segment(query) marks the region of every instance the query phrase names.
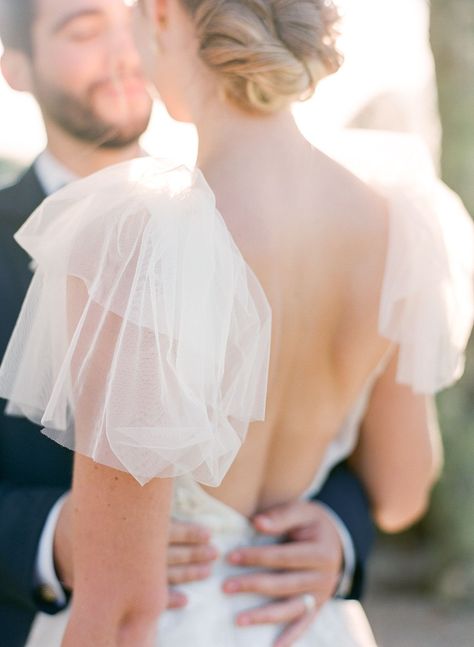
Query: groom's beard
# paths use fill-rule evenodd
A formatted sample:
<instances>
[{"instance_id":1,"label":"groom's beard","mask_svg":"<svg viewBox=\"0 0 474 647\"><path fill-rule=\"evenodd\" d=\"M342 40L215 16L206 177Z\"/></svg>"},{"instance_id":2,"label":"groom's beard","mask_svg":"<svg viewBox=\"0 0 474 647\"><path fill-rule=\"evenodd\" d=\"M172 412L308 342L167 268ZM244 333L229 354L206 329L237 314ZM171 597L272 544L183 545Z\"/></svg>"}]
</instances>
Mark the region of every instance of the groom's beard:
<instances>
[{"instance_id":1,"label":"groom's beard","mask_svg":"<svg viewBox=\"0 0 474 647\"><path fill-rule=\"evenodd\" d=\"M151 112L151 99L142 97L138 107L126 105L126 119L121 123L109 122L100 116L94 107L96 96L109 82L102 81L94 84L85 92L84 98L80 98L47 82L35 77L35 95L44 115L78 140L93 144L99 148L118 149L126 147L136 142L145 131L149 123ZM121 99L117 98L117 112L123 109ZM128 99L124 95L123 102Z\"/></svg>"}]
</instances>

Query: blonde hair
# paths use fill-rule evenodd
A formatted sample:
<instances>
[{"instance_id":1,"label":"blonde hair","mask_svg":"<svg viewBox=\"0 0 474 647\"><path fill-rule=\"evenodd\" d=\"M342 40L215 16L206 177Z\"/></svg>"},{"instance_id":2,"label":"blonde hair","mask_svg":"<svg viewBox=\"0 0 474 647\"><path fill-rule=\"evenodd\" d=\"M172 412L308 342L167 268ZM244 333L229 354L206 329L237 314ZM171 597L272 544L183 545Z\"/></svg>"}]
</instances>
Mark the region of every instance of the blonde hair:
<instances>
[{"instance_id":1,"label":"blonde hair","mask_svg":"<svg viewBox=\"0 0 474 647\"><path fill-rule=\"evenodd\" d=\"M342 59L336 47L338 13L332 1L326 0L180 0L193 17L196 25L200 55L203 61L221 77L224 94L235 104L247 111L262 113L273 113L296 100L303 100L311 96L317 84L323 77L336 71L342 63Z\"/></svg>"}]
</instances>

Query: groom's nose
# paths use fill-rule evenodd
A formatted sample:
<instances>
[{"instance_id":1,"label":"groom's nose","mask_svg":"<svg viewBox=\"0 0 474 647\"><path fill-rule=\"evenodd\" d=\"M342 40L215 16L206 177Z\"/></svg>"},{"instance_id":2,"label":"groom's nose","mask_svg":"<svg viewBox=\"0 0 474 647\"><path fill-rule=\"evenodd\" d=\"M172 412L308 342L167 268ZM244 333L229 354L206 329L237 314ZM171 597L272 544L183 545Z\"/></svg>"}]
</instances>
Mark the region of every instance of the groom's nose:
<instances>
[{"instance_id":1,"label":"groom's nose","mask_svg":"<svg viewBox=\"0 0 474 647\"><path fill-rule=\"evenodd\" d=\"M116 76L120 77L141 74L142 72L140 55L136 46L135 39L130 24L116 29L111 29L109 33L107 47L108 45L108 64L111 76Z\"/></svg>"}]
</instances>

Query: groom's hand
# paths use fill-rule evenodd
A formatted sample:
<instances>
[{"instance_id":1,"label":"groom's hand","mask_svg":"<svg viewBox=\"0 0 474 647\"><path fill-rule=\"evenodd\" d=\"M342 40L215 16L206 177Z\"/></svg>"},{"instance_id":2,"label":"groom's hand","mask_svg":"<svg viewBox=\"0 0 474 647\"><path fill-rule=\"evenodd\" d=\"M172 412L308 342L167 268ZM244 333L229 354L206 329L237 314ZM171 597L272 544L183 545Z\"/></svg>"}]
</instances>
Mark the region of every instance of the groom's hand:
<instances>
[{"instance_id":1,"label":"groom's hand","mask_svg":"<svg viewBox=\"0 0 474 647\"><path fill-rule=\"evenodd\" d=\"M212 563L218 555L217 551L210 543L210 533L203 527L196 524L171 520L168 550L168 582L170 586L174 586L194 581L205 579L210 576ZM187 602L187 597L178 591L170 588L169 595L168 608L183 608Z\"/></svg>"},{"instance_id":2,"label":"groom's hand","mask_svg":"<svg viewBox=\"0 0 474 647\"><path fill-rule=\"evenodd\" d=\"M228 579L222 587L225 592L231 594L251 592L274 598L272 602L254 609L249 609L237 615L236 622L241 626L256 624L277 624L284 623L288 625L275 643L275 647L289 647L303 634L314 619L319 608L335 594L343 568L343 548L338 530L334 522L323 506L311 501L297 501L287 504L276 506L254 517L253 522L256 529L263 534L281 537L281 543L264 546L240 548L229 553L226 557L231 564L249 567L265 568L265 572L246 574ZM310 611L304 600L312 602L312 595L316 607Z\"/></svg>"}]
</instances>

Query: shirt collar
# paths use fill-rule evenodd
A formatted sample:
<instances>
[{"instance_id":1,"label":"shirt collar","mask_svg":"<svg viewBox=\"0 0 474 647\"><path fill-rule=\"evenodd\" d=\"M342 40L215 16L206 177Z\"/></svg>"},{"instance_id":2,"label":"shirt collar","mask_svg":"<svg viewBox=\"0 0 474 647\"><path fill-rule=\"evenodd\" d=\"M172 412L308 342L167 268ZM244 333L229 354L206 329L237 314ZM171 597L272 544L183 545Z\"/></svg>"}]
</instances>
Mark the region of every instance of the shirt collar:
<instances>
[{"instance_id":1,"label":"shirt collar","mask_svg":"<svg viewBox=\"0 0 474 647\"><path fill-rule=\"evenodd\" d=\"M54 193L69 183L79 179L78 175L74 173L65 166L46 148L38 157L34 163L34 168L39 181L46 195L48 196ZM142 157L148 154L142 149L140 149L140 156Z\"/></svg>"},{"instance_id":2,"label":"shirt collar","mask_svg":"<svg viewBox=\"0 0 474 647\"><path fill-rule=\"evenodd\" d=\"M50 195L74 180L78 179L78 176L71 171L60 162L50 151L46 149L39 155L34 164L35 171L39 181L46 195Z\"/></svg>"}]
</instances>

